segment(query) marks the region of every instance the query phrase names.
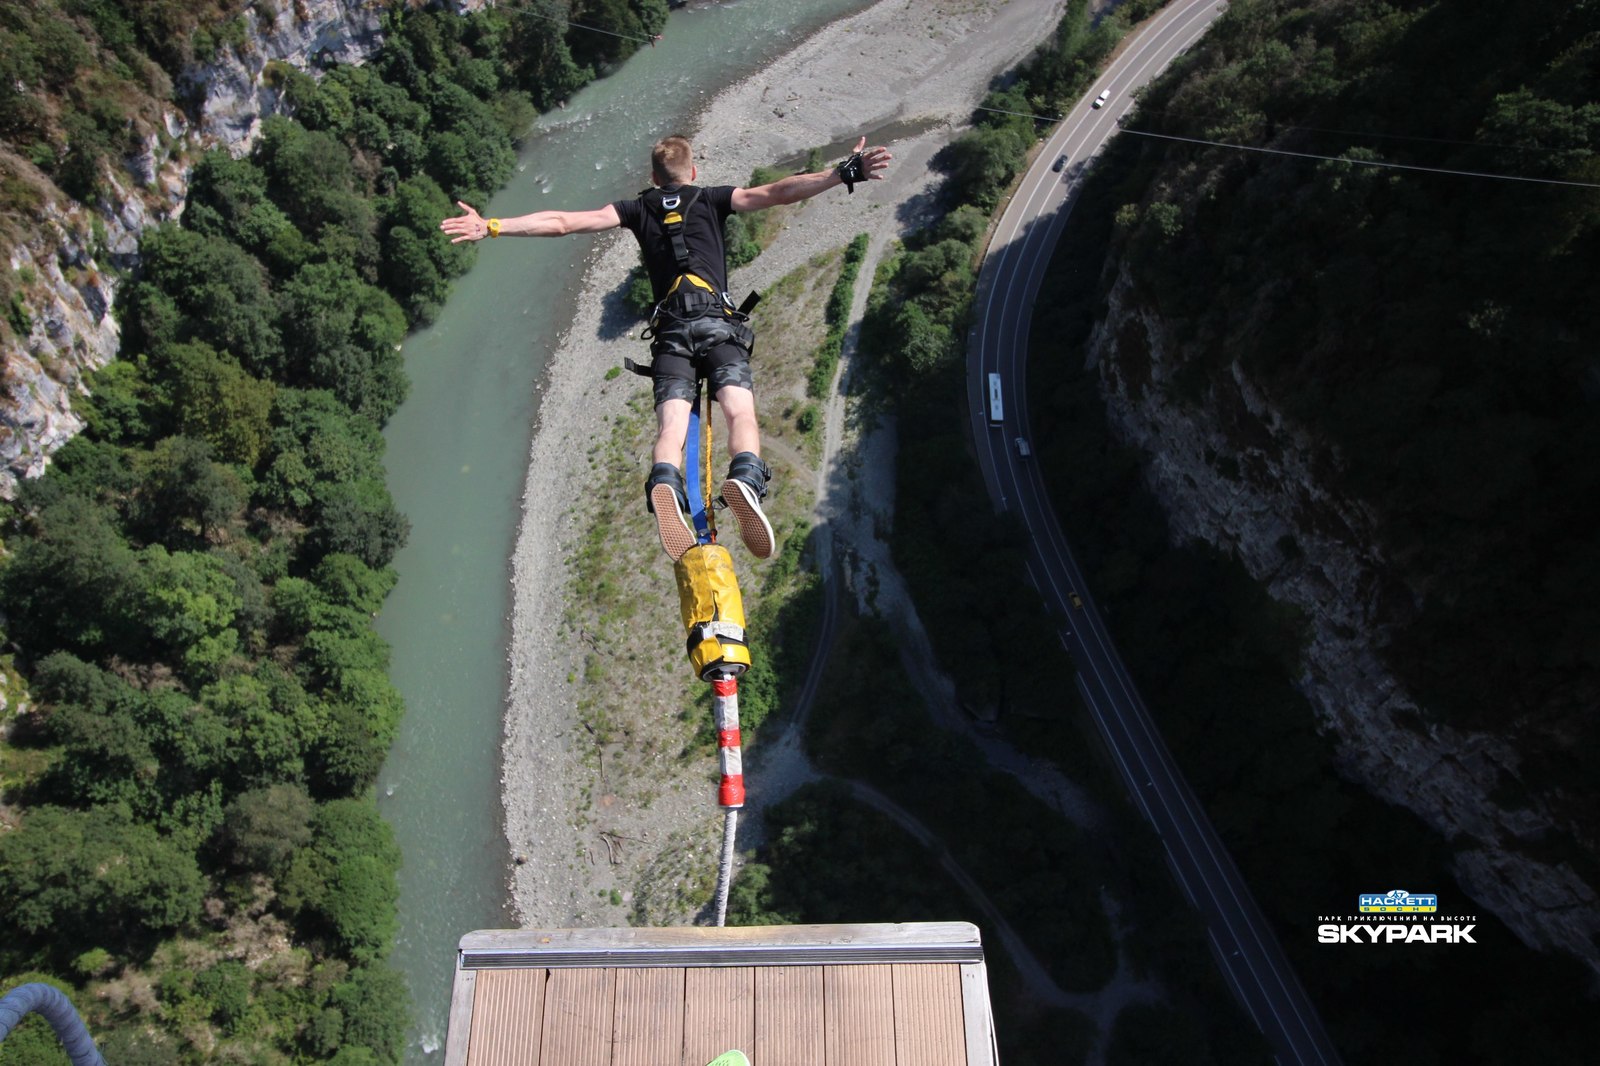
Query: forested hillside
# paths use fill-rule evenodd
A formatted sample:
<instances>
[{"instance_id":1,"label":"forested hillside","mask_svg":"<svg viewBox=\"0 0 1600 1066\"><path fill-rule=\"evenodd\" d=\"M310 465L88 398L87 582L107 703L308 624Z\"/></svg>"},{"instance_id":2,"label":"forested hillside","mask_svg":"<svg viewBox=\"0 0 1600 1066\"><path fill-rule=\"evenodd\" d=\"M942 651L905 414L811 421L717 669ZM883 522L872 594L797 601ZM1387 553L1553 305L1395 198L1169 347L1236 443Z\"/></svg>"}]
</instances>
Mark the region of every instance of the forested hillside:
<instances>
[{"instance_id":1,"label":"forested hillside","mask_svg":"<svg viewBox=\"0 0 1600 1066\"><path fill-rule=\"evenodd\" d=\"M481 200L511 173L514 142L535 116L635 47L622 37L591 34L570 48L548 4L507 3L467 17L394 6L381 52L365 67L270 68L293 116L270 118L245 159L214 152L195 157L183 223L148 231L121 300L122 358L89 381L88 426L5 510L0 596L9 659L32 695L25 710L8 712L0 755L0 970L6 985L43 978L69 989L112 1063L336 1061L345 1065L399 1062L406 1012L404 985L384 961L395 934L397 848L369 793L404 709L385 673L388 651L370 624L395 578L388 564L408 532L383 483L381 426L407 393L399 349L409 327L430 320L473 253L436 235L455 197ZM180 71L210 50L245 47L256 8L224 3L196 14L191 5L8 1L0 5L0 131L5 138L2 216L13 239L53 197L93 198L167 103ZM584 18L636 38L664 24L665 0L586 4ZM65 1063L48 1029L32 1021L0 1047L0 1063ZM12 327L25 333L27 276L6 278Z\"/></svg>"},{"instance_id":2,"label":"forested hillside","mask_svg":"<svg viewBox=\"0 0 1600 1066\"><path fill-rule=\"evenodd\" d=\"M1384 604L1384 621L1404 622L1387 659L1442 719L1472 727L1524 729L1562 747L1594 745L1600 577L1584 515L1600 490L1600 472L1590 458L1600 441L1600 305L1593 288L1600 254L1600 15L1588 4L1557 5L1509 19L1502 4L1238 4L1189 76L1145 102L1137 128L1306 152L1550 181L1493 180L1150 145L1156 192L1124 213L1123 264L1180 340L1196 385L1236 361L1288 416L1310 428L1330 452L1334 484L1378 508L1384 548L1407 586L1423 595Z\"/></svg>"},{"instance_id":3,"label":"forested hillside","mask_svg":"<svg viewBox=\"0 0 1600 1066\"><path fill-rule=\"evenodd\" d=\"M1600 441L1600 303L1593 298L1600 248L1600 14L1589 4L1554 5L1526 18L1489 3L1297 4L1256 0L1235 5L1185 71L1144 100L1129 127L1215 141L1435 169L1408 171L1145 140L1124 184L1112 262L1138 305L1157 309L1175 369L1168 399L1179 406L1224 403L1238 391L1222 382L1239 373L1285 420L1310 434L1318 487L1370 509L1374 555L1383 560L1370 617L1386 665L1415 695L1426 720L1509 736L1526 760L1508 787L1547 799L1592 853L1600 796L1585 760L1600 740L1594 708L1600 695L1600 577L1588 513L1600 490L1593 454ZM1285 446L1249 412L1222 412L1236 445L1232 462Z\"/></svg>"}]
</instances>

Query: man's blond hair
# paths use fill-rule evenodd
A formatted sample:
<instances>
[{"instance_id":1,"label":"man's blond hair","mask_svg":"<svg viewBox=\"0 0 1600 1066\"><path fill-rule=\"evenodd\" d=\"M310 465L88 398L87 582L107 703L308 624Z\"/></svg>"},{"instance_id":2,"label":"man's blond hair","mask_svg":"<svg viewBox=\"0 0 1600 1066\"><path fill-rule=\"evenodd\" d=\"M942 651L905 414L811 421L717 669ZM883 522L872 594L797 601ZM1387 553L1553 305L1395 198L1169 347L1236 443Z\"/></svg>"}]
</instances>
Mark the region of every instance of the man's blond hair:
<instances>
[{"instance_id":1,"label":"man's blond hair","mask_svg":"<svg viewBox=\"0 0 1600 1066\"><path fill-rule=\"evenodd\" d=\"M687 182L691 179L693 172L693 155L691 143L685 136L671 135L657 142L653 147L651 155L653 176L658 184L663 185Z\"/></svg>"}]
</instances>

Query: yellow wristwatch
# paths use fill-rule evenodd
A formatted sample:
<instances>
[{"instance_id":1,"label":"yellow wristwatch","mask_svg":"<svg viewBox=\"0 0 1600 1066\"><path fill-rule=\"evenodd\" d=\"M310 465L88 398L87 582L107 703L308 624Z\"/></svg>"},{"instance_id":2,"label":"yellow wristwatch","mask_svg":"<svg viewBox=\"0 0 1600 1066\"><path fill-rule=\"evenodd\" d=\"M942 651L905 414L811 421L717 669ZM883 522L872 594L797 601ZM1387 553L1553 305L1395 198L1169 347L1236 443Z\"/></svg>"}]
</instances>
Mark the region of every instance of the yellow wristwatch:
<instances>
[{"instance_id":1,"label":"yellow wristwatch","mask_svg":"<svg viewBox=\"0 0 1600 1066\"><path fill-rule=\"evenodd\" d=\"M497 218L491 218L486 221L487 234L491 238L496 238L500 235L501 229L501 221Z\"/></svg>"}]
</instances>

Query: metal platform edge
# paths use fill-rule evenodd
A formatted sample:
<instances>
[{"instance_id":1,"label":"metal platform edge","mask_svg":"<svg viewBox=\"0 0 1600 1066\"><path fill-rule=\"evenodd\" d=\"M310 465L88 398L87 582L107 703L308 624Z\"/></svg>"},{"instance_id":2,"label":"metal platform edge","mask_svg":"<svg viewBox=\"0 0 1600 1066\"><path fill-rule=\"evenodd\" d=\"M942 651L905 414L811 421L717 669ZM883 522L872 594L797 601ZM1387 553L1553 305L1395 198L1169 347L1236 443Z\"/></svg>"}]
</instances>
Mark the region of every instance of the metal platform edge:
<instances>
[{"instance_id":1,"label":"metal platform edge","mask_svg":"<svg viewBox=\"0 0 1600 1066\"><path fill-rule=\"evenodd\" d=\"M457 971L505 968L787 966L892 963L982 963L983 953L978 927L964 922L797 926L487 930L465 934L458 945Z\"/></svg>"}]
</instances>

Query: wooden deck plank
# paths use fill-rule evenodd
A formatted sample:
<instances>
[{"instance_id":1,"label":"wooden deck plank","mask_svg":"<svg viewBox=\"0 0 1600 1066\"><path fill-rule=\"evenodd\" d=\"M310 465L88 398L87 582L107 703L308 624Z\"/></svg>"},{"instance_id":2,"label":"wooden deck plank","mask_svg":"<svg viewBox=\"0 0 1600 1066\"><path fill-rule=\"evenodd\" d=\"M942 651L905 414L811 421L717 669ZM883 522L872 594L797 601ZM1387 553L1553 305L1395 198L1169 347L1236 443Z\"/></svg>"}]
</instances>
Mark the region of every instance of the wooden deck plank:
<instances>
[{"instance_id":1,"label":"wooden deck plank","mask_svg":"<svg viewBox=\"0 0 1600 1066\"><path fill-rule=\"evenodd\" d=\"M827 1066L896 1066L893 1008L892 967L886 964L824 966L824 999Z\"/></svg>"},{"instance_id":2,"label":"wooden deck plank","mask_svg":"<svg viewBox=\"0 0 1600 1066\"><path fill-rule=\"evenodd\" d=\"M669 1066L679 1061L684 1044L685 977L683 968L663 969L620 969L615 971L615 1013L613 1025L613 1066Z\"/></svg>"},{"instance_id":3,"label":"wooden deck plank","mask_svg":"<svg viewBox=\"0 0 1600 1066\"><path fill-rule=\"evenodd\" d=\"M753 1046L755 1026L755 967L729 967L725 968L689 968L685 973L683 1065L702 1066L716 1056L730 1049L748 1050Z\"/></svg>"},{"instance_id":4,"label":"wooden deck plank","mask_svg":"<svg viewBox=\"0 0 1600 1066\"><path fill-rule=\"evenodd\" d=\"M892 968L896 1057L900 1066L968 1066L963 1015L963 997L959 967L952 964L894 964Z\"/></svg>"},{"instance_id":5,"label":"wooden deck plank","mask_svg":"<svg viewBox=\"0 0 1600 1066\"><path fill-rule=\"evenodd\" d=\"M482 971L476 975L467 1056L468 1066L539 1066L545 979L545 970Z\"/></svg>"},{"instance_id":6,"label":"wooden deck plank","mask_svg":"<svg viewBox=\"0 0 1600 1066\"><path fill-rule=\"evenodd\" d=\"M823 974L820 967L756 967L755 972L755 1031L752 1062L782 1064L786 1066L826 1066L824 1041Z\"/></svg>"},{"instance_id":7,"label":"wooden deck plank","mask_svg":"<svg viewBox=\"0 0 1600 1066\"><path fill-rule=\"evenodd\" d=\"M548 975L545 991L542 1060L548 1066L610 1066L616 969L554 969L545 971Z\"/></svg>"}]
</instances>

